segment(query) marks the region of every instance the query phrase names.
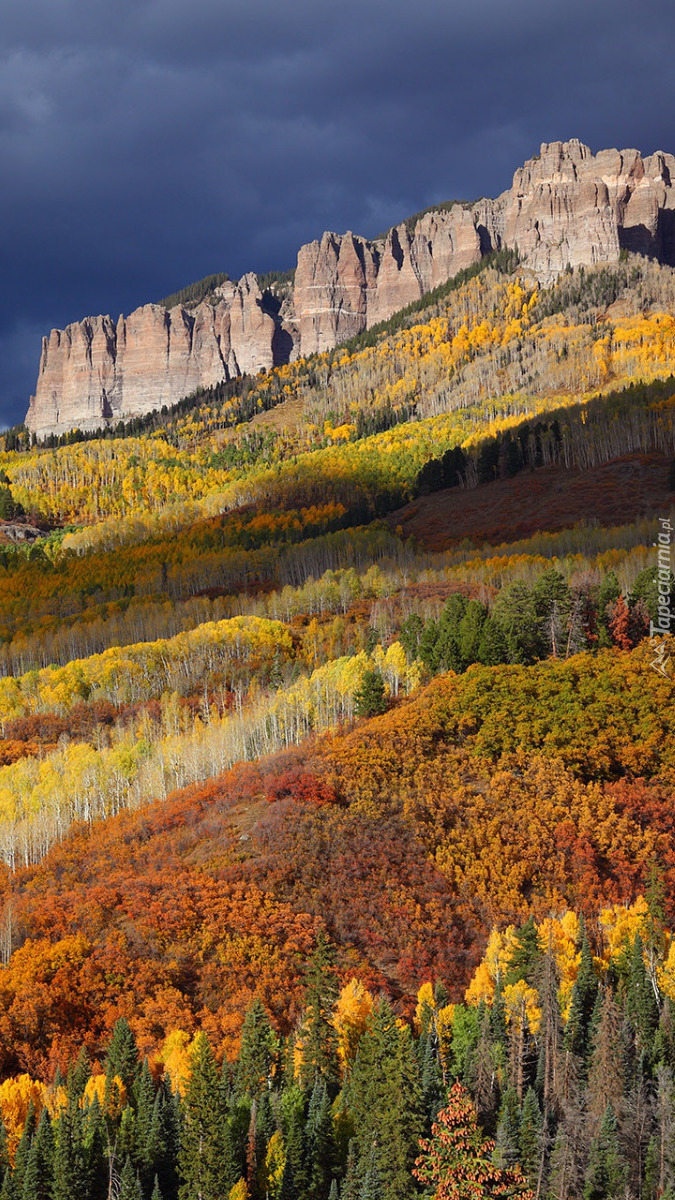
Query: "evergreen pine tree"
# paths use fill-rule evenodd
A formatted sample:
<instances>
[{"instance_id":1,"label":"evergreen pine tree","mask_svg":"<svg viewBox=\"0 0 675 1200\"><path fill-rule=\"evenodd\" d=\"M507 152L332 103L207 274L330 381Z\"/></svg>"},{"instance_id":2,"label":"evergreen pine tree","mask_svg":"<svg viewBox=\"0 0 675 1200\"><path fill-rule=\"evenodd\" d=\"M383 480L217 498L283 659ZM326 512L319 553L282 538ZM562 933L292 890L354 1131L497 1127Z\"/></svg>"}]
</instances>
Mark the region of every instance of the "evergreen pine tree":
<instances>
[{"instance_id":1,"label":"evergreen pine tree","mask_svg":"<svg viewBox=\"0 0 675 1200\"><path fill-rule=\"evenodd\" d=\"M159 1184L158 1176L156 1175L154 1179L154 1183L152 1192L151 1196L151 1200L163 1200L162 1193Z\"/></svg>"},{"instance_id":2,"label":"evergreen pine tree","mask_svg":"<svg viewBox=\"0 0 675 1200\"><path fill-rule=\"evenodd\" d=\"M644 1165L644 1181L642 1191L643 1200L654 1200L660 1193L659 1183L660 1171L660 1149L659 1140L656 1135L652 1135L648 1143Z\"/></svg>"},{"instance_id":3,"label":"evergreen pine tree","mask_svg":"<svg viewBox=\"0 0 675 1200\"><path fill-rule=\"evenodd\" d=\"M430 1129L431 1123L435 1119L443 1104L445 1093L439 1056L438 1038L434 1024L430 1024L425 1037L420 1039L420 1046L422 1065L421 1082L427 1133Z\"/></svg>"},{"instance_id":4,"label":"evergreen pine tree","mask_svg":"<svg viewBox=\"0 0 675 1200\"><path fill-rule=\"evenodd\" d=\"M458 646L461 669L465 670L472 664L480 661L480 650L482 634L487 616L487 611L484 605L476 600L470 600L467 605L458 627Z\"/></svg>"},{"instance_id":5,"label":"evergreen pine tree","mask_svg":"<svg viewBox=\"0 0 675 1200\"><path fill-rule=\"evenodd\" d=\"M418 650L418 656L430 672L437 672L439 663L437 649L437 645L439 636L438 623L432 619L428 619L425 623L419 639Z\"/></svg>"},{"instance_id":6,"label":"evergreen pine tree","mask_svg":"<svg viewBox=\"0 0 675 1200\"><path fill-rule=\"evenodd\" d=\"M325 1082L321 1080L315 1084L309 1104L304 1134L307 1187L307 1200L324 1200L333 1171L335 1155L331 1106Z\"/></svg>"},{"instance_id":7,"label":"evergreen pine tree","mask_svg":"<svg viewBox=\"0 0 675 1200\"><path fill-rule=\"evenodd\" d=\"M345 1173L344 1179L341 1190L340 1200L358 1200L359 1183L358 1168L358 1153L356 1139L352 1138L349 1143Z\"/></svg>"},{"instance_id":8,"label":"evergreen pine tree","mask_svg":"<svg viewBox=\"0 0 675 1200\"><path fill-rule=\"evenodd\" d=\"M84 1045L80 1050L78 1057L74 1065L68 1074L66 1085L67 1096L78 1101L83 1097L85 1089L91 1073L91 1066L88 1054Z\"/></svg>"},{"instance_id":9,"label":"evergreen pine tree","mask_svg":"<svg viewBox=\"0 0 675 1200\"><path fill-rule=\"evenodd\" d=\"M501 976L499 976L496 982L492 1006L489 1016L490 1031L494 1041L506 1048L508 1044L508 1031L506 1019L506 1013Z\"/></svg>"},{"instance_id":10,"label":"evergreen pine tree","mask_svg":"<svg viewBox=\"0 0 675 1200\"><path fill-rule=\"evenodd\" d=\"M137 1151L142 1180L147 1184L150 1179L158 1178L166 1174L167 1144L167 1121L165 1111L166 1101L159 1090L154 1097L149 1123L143 1122L146 1127L144 1138L137 1137Z\"/></svg>"},{"instance_id":11,"label":"evergreen pine tree","mask_svg":"<svg viewBox=\"0 0 675 1200\"><path fill-rule=\"evenodd\" d=\"M210 1045L205 1033L199 1033L195 1040L191 1061L191 1073L184 1100L179 1156L180 1200L219 1200L223 1193L232 1187L239 1176L233 1161L227 1123L227 1115L222 1083Z\"/></svg>"},{"instance_id":12,"label":"evergreen pine tree","mask_svg":"<svg viewBox=\"0 0 675 1200\"><path fill-rule=\"evenodd\" d=\"M498 623L489 615L482 626L478 648L478 656L477 661L487 666L494 666L502 664L508 661L508 652L506 640Z\"/></svg>"},{"instance_id":13,"label":"evergreen pine tree","mask_svg":"<svg viewBox=\"0 0 675 1200\"><path fill-rule=\"evenodd\" d=\"M347 1099L353 1120L362 1176L372 1152L377 1167L378 1185L382 1191L382 1200L405 1200L412 1194L411 1171L417 1152L422 1125L422 1098L419 1083L419 1073L409 1028L400 1029L389 1005L383 1000L373 1012L366 1032L362 1037L347 1088Z\"/></svg>"},{"instance_id":14,"label":"evergreen pine tree","mask_svg":"<svg viewBox=\"0 0 675 1200\"><path fill-rule=\"evenodd\" d=\"M306 1011L301 1033L302 1054L301 1079L304 1086L312 1088L319 1079L324 1081L332 1098L337 1088L339 1073L336 1031L333 1022L333 1012L338 993L334 950L323 932L318 936L315 950L310 960L306 974L305 1005Z\"/></svg>"},{"instance_id":15,"label":"evergreen pine tree","mask_svg":"<svg viewBox=\"0 0 675 1200\"><path fill-rule=\"evenodd\" d=\"M136 1041L126 1018L120 1018L116 1023L113 1029L105 1063L106 1078L111 1080L117 1075L121 1080L130 1096L132 1093L135 1079L139 1069L139 1057Z\"/></svg>"},{"instance_id":16,"label":"evergreen pine tree","mask_svg":"<svg viewBox=\"0 0 675 1200\"><path fill-rule=\"evenodd\" d=\"M621 1018L611 993L608 988L604 993L599 995L596 1007L598 1011L593 1041L593 1050L588 1077L587 1104L592 1118L599 1121L608 1106L620 1102L623 1089L623 1052L621 1036Z\"/></svg>"},{"instance_id":17,"label":"evergreen pine tree","mask_svg":"<svg viewBox=\"0 0 675 1200\"><path fill-rule=\"evenodd\" d=\"M0 1200L21 1200L21 1196L17 1194L16 1188L14 1182L13 1173L11 1169L5 1171L0 1192Z\"/></svg>"},{"instance_id":18,"label":"evergreen pine tree","mask_svg":"<svg viewBox=\"0 0 675 1200\"><path fill-rule=\"evenodd\" d=\"M100 1107L99 1099L95 1096L83 1115L83 1146L89 1180L90 1193L89 1200L107 1200L110 1181L110 1162L109 1158L110 1142L110 1133Z\"/></svg>"},{"instance_id":19,"label":"evergreen pine tree","mask_svg":"<svg viewBox=\"0 0 675 1200\"><path fill-rule=\"evenodd\" d=\"M55 1150L50 1118L46 1110L42 1111L37 1130L32 1140L24 1177L22 1191L22 1200L51 1200L54 1182L54 1158Z\"/></svg>"},{"instance_id":20,"label":"evergreen pine tree","mask_svg":"<svg viewBox=\"0 0 675 1200\"><path fill-rule=\"evenodd\" d=\"M533 984L537 970L543 956L538 933L534 920L532 916L516 932L515 939L506 974L505 983L511 985L522 981Z\"/></svg>"},{"instance_id":21,"label":"evergreen pine tree","mask_svg":"<svg viewBox=\"0 0 675 1200\"><path fill-rule=\"evenodd\" d=\"M149 1165L146 1158L146 1153L155 1104L155 1088L149 1068L147 1057L145 1057L140 1070L134 1083L132 1093L132 1100L134 1112L133 1137L133 1162L145 1171Z\"/></svg>"},{"instance_id":22,"label":"evergreen pine tree","mask_svg":"<svg viewBox=\"0 0 675 1200\"><path fill-rule=\"evenodd\" d=\"M458 592L449 597L445 605L438 624L438 637L435 648L439 669L459 672L463 671L463 660L460 648L460 626L466 611L467 602L465 597Z\"/></svg>"},{"instance_id":23,"label":"evergreen pine tree","mask_svg":"<svg viewBox=\"0 0 675 1200\"><path fill-rule=\"evenodd\" d=\"M88 1196L91 1184L90 1171L90 1157L85 1144L86 1127L84 1114L77 1101L71 1098L54 1124L54 1139L55 1143L53 1200L72 1200L76 1196Z\"/></svg>"},{"instance_id":24,"label":"evergreen pine tree","mask_svg":"<svg viewBox=\"0 0 675 1200\"><path fill-rule=\"evenodd\" d=\"M539 619L530 589L523 582L518 582L501 590L493 608L492 618L498 626L504 640L506 649L505 662L526 664L534 661L539 652Z\"/></svg>"},{"instance_id":25,"label":"evergreen pine tree","mask_svg":"<svg viewBox=\"0 0 675 1200\"><path fill-rule=\"evenodd\" d=\"M623 1195L627 1172L626 1165L620 1153L616 1119L612 1109L609 1105L604 1113L598 1133L592 1141L582 1200L613 1200Z\"/></svg>"},{"instance_id":26,"label":"evergreen pine tree","mask_svg":"<svg viewBox=\"0 0 675 1200\"><path fill-rule=\"evenodd\" d=\"M13 1172L13 1187L18 1197L22 1197L24 1181L28 1166L35 1127L35 1118L33 1105L31 1101L24 1126L15 1154Z\"/></svg>"},{"instance_id":27,"label":"evergreen pine tree","mask_svg":"<svg viewBox=\"0 0 675 1200\"><path fill-rule=\"evenodd\" d=\"M566 1027L564 1040L565 1048L582 1060L582 1065L587 1066L591 1049L591 1023L598 994L598 981L587 936L584 928L582 937L580 965L571 998L570 1012Z\"/></svg>"},{"instance_id":28,"label":"evergreen pine tree","mask_svg":"<svg viewBox=\"0 0 675 1200\"><path fill-rule=\"evenodd\" d=\"M536 1191L541 1167L542 1151L543 1122L538 1100L535 1091L530 1087L526 1093L523 1103L520 1120L519 1137L519 1153L518 1160L531 1188Z\"/></svg>"},{"instance_id":29,"label":"evergreen pine tree","mask_svg":"<svg viewBox=\"0 0 675 1200\"><path fill-rule=\"evenodd\" d=\"M387 712L387 703L384 680L380 671L375 668L365 670L360 684L354 694L354 713L356 717L369 718Z\"/></svg>"},{"instance_id":30,"label":"evergreen pine tree","mask_svg":"<svg viewBox=\"0 0 675 1200\"><path fill-rule=\"evenodd\" d=\"M361 1181L358 1193L359 1200L384 1200L386 1194L382 1185L376 1150L372 1147L361 1168Z\"/></svg>"},{"instance_id":31,"label":"evergreen pine tree","mask_svg":"<svg viewBox=\"0 0 675 1200\"><path fill-rule=\"evenodd\" d=\"M267 1086L278 1055L278 1041L270 1023L267 1013L260 999L256 997L247 1012L243 1022L240 1052L236 1070L236 1085L239 1092L256 1099Z\"/></svg>"},{"instance_id":32,"label":"evergreen pine tree","mask_svg":"<svg viewBox=\"0 0 675 1200\"><path fill-rule=\"evenodd\" d=\"M121 1174L118 1195L118 1200L143 1200L143 1194L139 1178L135 1171L130 1157L127 1155Z\"/></svg>"},{"instance_id":33,"label":"evergreen pine tree","mask_svg":"<svg viewBox=\"0 0 675 1200\"><path fill-rule=\"evenodd\" d=\"M285 1190L290 1195L303 1194L306 1187L304 1135L306 1116L306 1107L305 1094L299 1086L295 1084L282 1092L281 1103L281 1121L286 1157L282 1181L281 1192Z\"/></svg>"},{"instance_id":34,"label":"evergreen pine tree","mask_svg":"<svg viewBox=\"0 0 675 1200\"><path fill-rule=\"evenodd\" d=\"M498 1167L512 1167L519 1161L520 1107L517 1094L513 1087L507 1087L502 1098L497 1125L495 1141L494 1161Z\"/></svg>"},{"instance_id":35,"label":"evergreen pine tree","mask_svg":"<svg viewBox=\"0 0 675 1200\"><path fill-rule=\"evenodd\" d=\"M410 664L418 658L420 638L424 628L424 624L418 613L413 613L402 623L399 631L398 638L406 654L407 661Z\"/></svg>"},{"instance_id":36,"label":"evergreen pine tree","mask_svg":"<svg viewBox=\"0 0 675 1200\"><path fill-rule=\"evenodd\" d=\"M614 571L610 571L603 578L597 590L595 599L597 614L598 642L599 647L608 647L611 643L608 606L615 603L620 595L620 588L617 577Z\"/></svg>"},{"instance_id":37,"label":"evergreen pine tree","mask_svg":"<svg viewBox=\"0 0 675 1200\"><path fill-rule=\"evenodd\" d=\"M638 1053L651 1053L659 1021L659 1011L652 984L647 975L644 963L643 944L640 935L636 933L629 955L629 970L626 999L626 1011L634 1027Z\"/></svg>"},{"instance_id":38,"label":"evergreen pine tree","mask_svg":"<svg viewBox=\"0 0 675 1200\"><path fill-rule=\"evenodd\" d=\"M257 1105L255 1099L252 1104L247 1138L246 1155L246 1180L248 1193L252 1200L257 1200L258 1194L258 1178L260 1166L258 1154L257 1121Z\"/></svg>"}]
</instances>

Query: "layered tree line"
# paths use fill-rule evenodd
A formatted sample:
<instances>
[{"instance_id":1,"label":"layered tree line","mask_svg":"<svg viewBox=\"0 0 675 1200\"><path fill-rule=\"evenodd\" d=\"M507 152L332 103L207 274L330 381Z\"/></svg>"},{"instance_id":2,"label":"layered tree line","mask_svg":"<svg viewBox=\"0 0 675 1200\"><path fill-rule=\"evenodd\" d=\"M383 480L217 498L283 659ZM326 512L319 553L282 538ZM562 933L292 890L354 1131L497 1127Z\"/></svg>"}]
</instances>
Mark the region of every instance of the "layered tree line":
<instances>
[{"instance_id":1,"label":"layered tree line","mask_svg":"<svg viewBox=\"0 0 675 1200\"><path fill-rule=\"evenodd\" d=\"M571 911L494 933L462 1004L449 1003L443 983L422 983L411 1020L402 1020L384 994L376 995L355 976L341 985L332 944L322 932L305 969L298 1020L284 1036L258 996L245 1012L233 1058L219 1061L205 1032L172 1031L151 1057L142 1055L128 1020L120 1018L95 1062L82 1051L65 1072L44 1081L23 1073L0 1084L2 1196L147 1200L237 1200L287 1197L291 1200L410 1200L421 1193L442 1200L460 1196L581 1197L585 1200L669 1195L675 1183L675 1047L671 1007L675 994L675 944L665 923L662 876L653 864L647 899L602 910L590 924Z\"/></svg>"}]
</instances>

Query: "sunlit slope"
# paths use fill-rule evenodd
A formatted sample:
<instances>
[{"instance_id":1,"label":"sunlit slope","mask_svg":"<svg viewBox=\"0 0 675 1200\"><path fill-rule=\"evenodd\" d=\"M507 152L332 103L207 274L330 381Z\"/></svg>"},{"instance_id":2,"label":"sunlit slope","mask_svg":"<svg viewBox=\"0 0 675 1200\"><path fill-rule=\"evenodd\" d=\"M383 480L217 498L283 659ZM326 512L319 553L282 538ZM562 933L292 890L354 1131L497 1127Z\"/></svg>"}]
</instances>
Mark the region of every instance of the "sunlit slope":
<instances>
[{"instance_id":1,"label":"sunlit slope","mask_svg":"<svg viewBox=\"0 0 675 1200\"><path fill-rule=\"evenodd\" d=\"M672 372L675 349L675 285L672 270L638 260L563 277L554 288L542 293L525 278L489 267L424 310L388 324L401 326L275 370L239 385L246 395L206 394L179 416L167 419L148 435L85 443L0 457L17 501L59 522L89 523L125 517L127 536L133 536L134 519L145 525L151 514L182 523L217 510L288 493L292 497L315 495L317 477L329 478L334 490L372 500L375 491L384 505L394 498L408 499L421 465L437 450L481 438L498 422L518 420L633 381L666 378ZM257 427L254 414L279 405L274 428ZM283 404L288 404L293 420L284 429Z\"/></svg>"}]
</instances>

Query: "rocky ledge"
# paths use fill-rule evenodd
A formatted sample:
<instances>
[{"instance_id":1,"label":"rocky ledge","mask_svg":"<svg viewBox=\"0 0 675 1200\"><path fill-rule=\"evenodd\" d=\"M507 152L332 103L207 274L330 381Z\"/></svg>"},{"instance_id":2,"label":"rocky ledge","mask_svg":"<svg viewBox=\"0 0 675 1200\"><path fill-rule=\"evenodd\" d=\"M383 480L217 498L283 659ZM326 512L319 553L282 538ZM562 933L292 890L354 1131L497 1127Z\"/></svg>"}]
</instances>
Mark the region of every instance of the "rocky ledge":
<instances>
[{"instance_id":1,"label":"rocky ledge","mask_svg":"<svg viewBox=\"0 0 675 1200\"><path fill-rule=\"evenodd\" d=\"M497 198L430 211L390 230L383 239L368 240L351 233L328 233L299 250L293 286L283 300L272 291L261 292L255 274L221 286L194 308L146 305L116 322L107 316L90 317L51 333L43 345L35 396L31 398L26 424L40 438L74 429L91 430L173 404L196 389L332 347L383 320L497 248L518 248L524 266L547 283L568 267L616 261L623 248L675 266L675 157L661 152L643 158L638 150L605 150L595 154L575 139L542 145L540 152L515 172L512 187Z\"/></svg>"}]
</instances>

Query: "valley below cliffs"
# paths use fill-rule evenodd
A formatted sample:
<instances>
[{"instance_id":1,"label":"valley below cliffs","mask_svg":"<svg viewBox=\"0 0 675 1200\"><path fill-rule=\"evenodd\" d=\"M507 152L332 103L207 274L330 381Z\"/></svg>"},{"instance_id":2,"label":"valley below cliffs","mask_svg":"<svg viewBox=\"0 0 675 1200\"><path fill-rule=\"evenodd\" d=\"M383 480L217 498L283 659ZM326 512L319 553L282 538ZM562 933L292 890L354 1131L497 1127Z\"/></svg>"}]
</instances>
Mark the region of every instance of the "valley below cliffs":
<instances>
[{"instance_id":1,"label":"valley below cliffs","mask_svg":"<svg viewBox=\"0 0 675 1200\"><path fill-rule=\"evenodd\" d=\"M44 338L36 388L26 416L27 427L39 439L76 429L90 431L172 405L201 388L330 349L381 322L497 249L517 249L524 270L546 284L567 268L617 261L623 249L675 266L675 157L660 151L645 158L636 150L606 150L595 153L576 139L542 145L540 153L516 170L511 188L497 198L441 206L408 219L377 240L331 232L300 248L292 283L263 287L255 274L220 284L196 305L147 304L116 321L109 316L88 317Z\"/></svg>"}]
</instances>

